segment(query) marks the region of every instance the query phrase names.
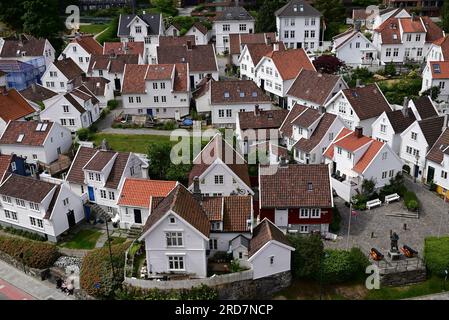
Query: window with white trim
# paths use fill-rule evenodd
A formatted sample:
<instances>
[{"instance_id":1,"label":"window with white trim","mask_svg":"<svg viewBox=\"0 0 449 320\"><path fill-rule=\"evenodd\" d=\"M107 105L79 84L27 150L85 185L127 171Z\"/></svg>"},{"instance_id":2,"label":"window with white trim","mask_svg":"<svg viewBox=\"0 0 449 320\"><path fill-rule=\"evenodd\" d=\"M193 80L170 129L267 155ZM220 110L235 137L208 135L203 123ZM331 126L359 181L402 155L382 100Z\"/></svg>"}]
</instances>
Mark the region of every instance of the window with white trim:
<instances>
[{"instance_id":1,"label":"window with white trim","mask_svg":"<svg viewBox=\"0 0 449 320\"><path fill-rule=\"evenodd\" d=\"M300 218L309 218L309 209L307 208L301 208L300 211Z\"/></svg>"},{"instance_id":2,"label":"window with white trim","mask_svg":"<svg viewBox=\"0 0 449 320\"><path fill-rule=\"evenodd\" d=\"M65 198L63 201L63 205L66 206L69 204L69 198Z\"/></svg>"},{"instance_id":3,"label":"window with white trim","mask_svg":"<svg viewBox=\"0 0 449 320\"><path fill-rule=\"evenodd\" d=\"M382 172L382 179L388 178L387 177L387 171L383 171L385 172Z\"/></svg>"},{"instance_id":4,"label":"window with white trim","mask_svg":"<svg viewBox=\"0 0 449 320\"><path fill-rule=\"evenodd\" d=\"M180 271L184 270L184 257L182 256L168 256L168 269L171 271Z\"/></svg>"},{"instance_id":5,"label":"window with white trim","mask_svg":"<svg viewBox=\"0 0 449 320\"><path fill-rule=\"evenodd\" d=\"M30 205L30 209L35 211L39 211L39 204L32 202L30 202L29 205Z\"/></svg>"},{"instance_id":6,"label":"window with white trim","mask_svg":"<svg viewBox=\"0 0 449 320\"><path fill-rule=\"evenodd\" d=\"M5 216L8 220L9 219L17 221L18 220L17 215L17 213L13 211L5 210L4 209L5 215Z\"/></svg>"},{"instance_id":7,"label":"window with white trim","mask_svg":"<svg viewBox=\"0 0 449 320\"><path fill-rule=\"evenodd\" d=\"M302 233L309 233L309 226L307 225L300 225L299 228L299 232Z\"/></svg>"},{"instance_id":8,"label":"window with white trim","mask_svg":"<svg viewBox=\"0 0 449 320\"><path fill-rule=\"evenodd\" d=\"M110 191L108 192L109 196L110 201L111 200L115 200L115 193L112 191Z\"/></svg>"},{"instance_id":9,"label":"window with white trim","mask_svg":"<svg viewBox=\"0 0 449 320\"><path fill-rule=\"evenodd\" d=\"M417 133L415 132L411 132L411 139L416 141L417 139Z\"/></svg>"},{"instance_id":10,"label":"window with white trim","mask_svg":"<svg viewBox=\"0 0 449 320\"><path fill-rule=\"evenodd\" d=\"M214 182L216 185L220 184L220 185L224 184L224 176L222 175L215 175L214 178Z\"/></svg>"},{"instance_id":11,"label":"window with white trim","mask_svg":"<svg viewBox=\"0 0 449 320\"><path fill-rule=\"evenodd\" d=\"M183 236L182 232L166 232L166 243L167 247L178 247L183 246Z\"/></svg>"},{"instance_id":12,"label":"window with white trim","mask_svg":"<svg viewBox=\"0 0 449 320\"><path fill-rule=\"evenodd\" d=\"M391 179L394 175L394 170L389 170L389 176Z\"/></svg>"},{"instance_id":13,"label":"window with white trim","mask_svg":"<svg viewBox=\"0 0 449 320\"><path fill-rule=\"evenodd\" d=\"M104 199L106 199L107 198L106 193L106 191L104 190L100 190L100 197Z\"/></svg>"},{"instance_id":14,"label":"window with white trim","mask_svg":"<svg viewBox=\"0 0 449 320\"><path fill-rule=\"evenodd\" d=\"M382 133L386 133L387 126L383 124L380 125L380 130Z\"/></svg>"},{"instance_id":15,"label":"window with white trim","mask_svg":"<svg viewBox=\"0 0 449 320\"><path fill-rule=\"evenodd\" d=\"M30 217L30 224L35 227L42 228L43 228L43 220L33 217Z\"/></svg>"},{"instance_id":16,"label":"window with white trim","mask_svg":"<svg viewBox=\"0 0 449 320\"><path fill-rule=\"evenodd\" d=\"M63 105L63 111L64 113L68 113L69 111L69 106L67 105Z\"/></svg>"},{"instance_id":17,"label":"window with white trim","mask_svg":"<svg viewBox=\"0 0 449 320\"><path fill-rule=\"evenodd\" d=\"M212 250L217 250L218 246L218 242L217 239L209 239L209 249Z\"/></svg>"},{"instance_id":18,"label":"window with white trim","mask_svg":"<svg viewBox=\"0 0 449 320\"><path fill-rule=\"evenodd\" d=\"M11 204L12 202L11 198L8 196L3 195L2 198L3 202Z\"/></svg>"},{"instance_id":19,"label":"window with white trim","mask_svg":"<svg viewBox=\"0 0 449 320\"><path fill-rule=\"evenodd\" d=\"M448 172L442 170L441 173L441 178L446 179L447 179L448 173Z\"/></svg>"},{"instance_id":20,"label":"window with white trim","mask_svg":"<svg viewBox=\"0 0 449 320\"><path fill-rule=\"evenodd\" d=\"M310 211L310 217L313 218L320 218L321 216L321 212L320 208L311 208Z\"/></svg>"},{"instance_id":21,"label":"window with white trim","mask_svg":"<svg viewBox=\"0 0 449 320\"><path fill-rule=\"evenodd\" d=\"M25 203L24 200L20 199L16 199L16 205L20 207L24 207L23 208L25 207Z\"/></svg>"}]
</instances>

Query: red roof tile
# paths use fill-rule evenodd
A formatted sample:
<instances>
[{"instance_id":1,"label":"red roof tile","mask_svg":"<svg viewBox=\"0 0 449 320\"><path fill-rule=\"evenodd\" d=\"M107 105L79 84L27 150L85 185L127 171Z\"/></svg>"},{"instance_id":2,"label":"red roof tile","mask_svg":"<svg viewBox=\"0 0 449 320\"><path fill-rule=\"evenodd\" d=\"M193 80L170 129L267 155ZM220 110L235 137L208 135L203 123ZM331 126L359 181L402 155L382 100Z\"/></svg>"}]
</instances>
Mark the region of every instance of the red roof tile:
<instances>
[{"instance_id":1,"label":"red roof tile","mask_svg":"<svg viewBox=\"0 0 449 320\"><path fill-rule=\"evenodd\" d=\"M415 19L407 18L400 18L398 19L402 27L404 33L422 33L426 32L421 20L416 18Z\"/></svg>"},{"instance_id":2,"label":"red roof tile","mask_svg":"<svg viewBox=\"0 0 449 320\"><path fill-rule=\"evenodd\" d=\"M353 168L354 171L359 173L362 174L385 144L384 143L377 140L372 139L372 142L369 147Z\"/></svg>"},{"instance_id":3,"label":"red roof tile","mask_svg":"<svg viewBox=\"0 0 449 320\"><path fill-rule=\"evenodd\" d=\"M111 55L112 54L121 55L125 54L138 55L143 56L144 54L144 42L139 41L141 42L128 42L124 43L120 42L105 42L104 45L102 52L96 53L97 54Z\"/></svg>"},{"instance_id":4,"label":"red roof tile","mask_svg":"<svg viewBox=\"0 0 449 320\"><path fill-rule=\"evenodd\" d=\"M80 36L76 38L72 41L77 43L85 50L90 54L102 54L103 50L103 47L95 40L93 36Z\"/></svg>"},{"instance_id":5,"label":"red roof tile","mask_svg":"<svg viewBox=\"0 0 449 320\"><path fill-rule=\"evenodd\" d=\"M211 104L243 104L266 103L270 103L271 101L270 97L263 92L253 81L249 80L227 80L223 81L215 81L211 82Z\"/></svg>"},{"instance_id":6,"label":"red roof tile","mask_svg":"<svg viewBox=\"0 0 449 320\"><path fill-rule=\"evenodd\" d=\"M0 94L0 118L4 120L6 123L11 120L17 120L23 118L32 114L37 111L21 96L21 94L14 89L10 89L4 94Z\"/></svg>"},{"instance_id":7,"label":"red roof tile","mask_svg":"<svg viewBox=\"0 0 449 320\"><path fill-rule=\"evenodd\" d=\"M118 205L138 207L149 208L150 204L150 199L153 197L166 197L175 186L176 186L177 182L175 181L165 181L144 179L134 178L126 178L124 182L120 196L118 200Z\"/></svg>"},{"instance_id":8,"label":"red roof tile","mask_svg":"<svg viewBox=\"0 0 449 320\"><path fill-rule=\"evenodd\" d=\"M283 80L293 79L297 76L301 69L311 70L316 71L313 64L310 60L303 48L299 49L293 49L281 51L273 51L265 56L272 59Z\"/></svg>"},{"instance_id":9,"label":"red roof tile","mask_svg":"<svg viewBox=\"0 0 449 320\"><path fill-rule=\"evenodd\" d=\"M449 61L431 61L433 62L429 62L431 71L432 73L432 78L435 79L449 79Z\"/></svg>"},{"instance_id":10,"label":"red roof tile","mask_svg":"<svg viewBox=\"0 0 449 320\"><path fill-rule=\"evenodd\" d=\"M445 37L440 38L434 42L434 44L441 47L443 57L441 58L444 60L449 60L449 36L445 36Z\"/></svg>"}]
</instances>

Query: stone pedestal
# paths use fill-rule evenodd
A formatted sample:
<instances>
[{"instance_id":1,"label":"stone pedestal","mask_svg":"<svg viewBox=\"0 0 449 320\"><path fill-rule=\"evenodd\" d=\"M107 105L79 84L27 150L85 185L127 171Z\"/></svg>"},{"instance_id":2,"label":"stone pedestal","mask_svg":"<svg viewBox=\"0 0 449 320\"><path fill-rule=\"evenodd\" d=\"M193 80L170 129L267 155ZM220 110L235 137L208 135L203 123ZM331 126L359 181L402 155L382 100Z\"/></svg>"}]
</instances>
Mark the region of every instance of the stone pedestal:
<instances>
[{"instance_id":1,"label":"stone pedestal","mask_svg":"<svg viewBox=\"0 0 449 320\"><path fill-rule=\"evenodd\" d=\"M401 253L399 252L389 250L388 253L388 257L390 257L392 261L395 261L400 260L401 256Z\"/></svg>"}]
</instances>

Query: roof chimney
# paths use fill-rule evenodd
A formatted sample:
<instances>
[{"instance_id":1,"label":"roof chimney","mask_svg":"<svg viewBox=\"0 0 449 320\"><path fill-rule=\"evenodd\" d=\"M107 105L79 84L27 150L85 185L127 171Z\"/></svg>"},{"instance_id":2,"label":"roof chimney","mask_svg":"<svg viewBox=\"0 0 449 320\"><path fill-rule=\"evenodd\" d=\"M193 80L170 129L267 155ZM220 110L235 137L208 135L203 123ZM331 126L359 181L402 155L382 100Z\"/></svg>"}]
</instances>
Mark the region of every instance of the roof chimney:
<instances>
[{"instance_id":1,"label":"roof chimney","mask_svg":"<svg viewBox=\"0 0 449 320\"><path fill-rule=\"evenodd\" d=\"M405 118L406 117L408 116L408 107L410 99L408 97L404 97L402 112Z\"/></svg>"},{"instance_id":2,"label":"roof chimney","mask_svg":"<svg viewBox=\"0 0 449 320\"><path fill-rule=\"evenodd\" d=\"M363 136L363 127L359 126L358 125L355 129L355 134L357 138L362 138Z\"/></svg>"},{"instance_id":3,"label":"roof chimney","mask_svg":"<svg viewBox=\"0 0 449 320\"><path fill-rule=\"evenodd\" d=\"M273 51L279 51L279 43L277 42L275 43L273 43Z\"/></svg>"},{"instance_id":4,"label":"roof chimney","mask_svg":"<svg viewBox=\"0 0 449 320\"><path fill-rule=\"evenodd\" d=\"M109 147L109 146L106 139L103 139L101 143L101 147L99 148L103 151L107 151L110 150Z\"/></svg>"},{"instance_id":5,"label":"roof chimney","mask_svg":"<svg viewBox=\"0 0 449 320\"><path fill-rule=\"evenodd\" d=\"M279 168L280 167L287 167L287 162L285 157L284 156L280 156Z\"/></svg>"},{"instance_id":6,"label":"roof chimney","mask_svg":"<svg viewBox=\"0 0 449 320\"><path fill-rule=\"evenodd\" d=\"M272 40L270 36L266 36L266 43L267 45L271 45L272 44Z\"/></svg>"},{"instance_id":7,"label":"roof chimney","mask_svg":"<svg viewBox=\"0 0 449 320\"><path fill-rule=\"evenodd\" d=\"M187 40L186 44L187 42L187 49L190 50L192 49L192 44L191 40Z\"/></svg>"},{"instance_id":8,"label":"roof chimney","mask_svg":"<svg viewBox=\"0 0 449 320\"><path fill-rule=\"evenodd\" d=\"M356 87L358 88L362 86L362 84L361 79L356 79Z\"/></svg>"},{"instance_id":9,"label":"roof chimney","mask_svg":"<svg viewBox=\"0 0 449 320\"><path fill-rule=\"evenodd\" d=\"M196 175L193 179L193 196L195 200L200 201L202 200L202 197L200 187L199 177L197 176Z\"/></svg>"},{"instance_id":10,"label":"roof chimney","mask_svg":"<svg viewBox=\"0 0 449 320\"><path fill-rule=\"evenodd\" d=\"M31 85L32 92L35 93L36 93L36 85L37 84L33 83Z\"/></svg>"},{"instance_id":11,"label":"roof chimney","mask_svg":"<svg viewBox=\"0 0 449 320\"><path fill-rule=\"evenodd\" d=\"M254 110L254 112L255 116L259 116L260 114L260 109L258 104L256 104Z\"/></svg>"}]
</instances>

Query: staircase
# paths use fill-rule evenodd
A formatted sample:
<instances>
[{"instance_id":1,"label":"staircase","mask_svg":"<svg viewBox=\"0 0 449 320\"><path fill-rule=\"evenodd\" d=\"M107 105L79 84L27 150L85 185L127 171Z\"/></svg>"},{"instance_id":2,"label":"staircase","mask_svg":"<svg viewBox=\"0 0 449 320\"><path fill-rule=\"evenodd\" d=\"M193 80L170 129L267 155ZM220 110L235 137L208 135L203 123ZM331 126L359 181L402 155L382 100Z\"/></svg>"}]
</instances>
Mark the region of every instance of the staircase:
<instances>
[{"instance_id":1,"label":"staircase","mask_svg":"<svg viewBox=\"0 0 449 320\"><path fill-rule=\"evenodd\" d=\"M97 213L97 217L107 218L108 222L112 217L113 219L113 214L111 213L107 213L102 207L95 203L89 202L88 201L85 205L89 207L90 209L96 213Z\"/></svg>"},{"instance_id":2,"label":"staircase","mask_svg":"<svg viewBox=\"0 0 449 320\"><path fill-rule=\"evenodd\" d=\"M143 229L143 227L138 225L132 225L128 231L128 237L131 238L136 238L142 233Z\"/></svg>"},{"instance_id":3,"label":"staircase","mask_svg":"<svg viewBox=\"0 0 449 320\"><path fill-rule=\"evenodd\" d=\"M397 217L406 218L419 219L419 213L418 211L416 212L398 212L386 213L386 216Z\"/></svg>"}]
</instances>

